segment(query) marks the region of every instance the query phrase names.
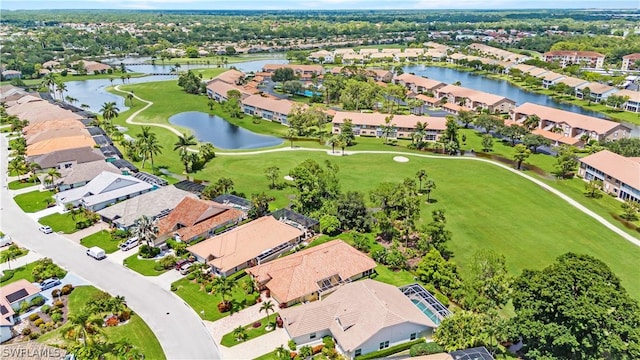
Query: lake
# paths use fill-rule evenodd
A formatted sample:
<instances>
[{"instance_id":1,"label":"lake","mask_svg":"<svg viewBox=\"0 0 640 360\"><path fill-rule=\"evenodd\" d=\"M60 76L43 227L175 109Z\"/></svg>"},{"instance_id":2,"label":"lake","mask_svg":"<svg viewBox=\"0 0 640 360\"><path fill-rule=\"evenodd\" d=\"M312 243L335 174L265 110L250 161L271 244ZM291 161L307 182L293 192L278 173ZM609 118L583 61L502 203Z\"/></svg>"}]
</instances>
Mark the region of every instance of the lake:
<instances>
[{"instance_id":1,"label":"lake","mask_svg":"<svg viewBox=\"0 0 640 360\"><path fill-rule=\"evenodd\" d=\"M169 122L172 124L185 127L191 129L199 141L212 143L217 148L230 150L239 149L246 149L261 148L275 146L282 144L283 140L279 138L255 133L230 123L224 119L218 116L210 115L206 113L193 111L194 112L185 112L174 115L169 118Z\"/></svg>"}]
</instances>

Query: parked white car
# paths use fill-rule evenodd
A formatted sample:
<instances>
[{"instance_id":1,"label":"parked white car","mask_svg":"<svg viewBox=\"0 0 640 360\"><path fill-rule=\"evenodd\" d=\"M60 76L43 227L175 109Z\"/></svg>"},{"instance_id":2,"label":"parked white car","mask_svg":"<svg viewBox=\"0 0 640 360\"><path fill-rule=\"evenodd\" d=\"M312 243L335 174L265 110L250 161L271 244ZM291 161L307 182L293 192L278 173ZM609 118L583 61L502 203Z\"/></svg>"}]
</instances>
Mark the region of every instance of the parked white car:
<instances>
[{"instance_id":1,"label":"parked white car","mask_svg":"<svg viewBox=\"0 0 640 360\"><path fill-rule=\"evenodd\" d=\"M134 248L139 245L138 238L136 237L132 238L131 238L120 244L119 247L122 251L127 251Z\"/></svg>"},{"instance_id":2,"label":"parked white car","mask_svg":"<svg viewBox=\"0 0 640 360\"><path fill-rule=\"evenodd\" d=\"M181 266L179 271L181 275L185 275L189 273L190 271L191 266L192 268L193 263L189 262L190 263L185 263L185 264Z\"/></svg>"},{"instance_id":3,"label":"parked white car","mask_svg":"<svg viewBox=\"0 0 640 360\"><path fill-rule=\"evenodd\" d=\"M43 232L45 234L49 234L54 232L50 226L41 226L40 228L39 226L39 231Z\"/></svg>"},{"instance_id":4,"label":"parked white car","mask_svg":"<svg viewBox=\"0 0 640 360\"><path fill-rule=\"evenodd\" d=\"M1 238L0 236L0 247L2 247L10 245L13 243L12 238L8 235L4 234Z\"/></svg>"}]
</instances>

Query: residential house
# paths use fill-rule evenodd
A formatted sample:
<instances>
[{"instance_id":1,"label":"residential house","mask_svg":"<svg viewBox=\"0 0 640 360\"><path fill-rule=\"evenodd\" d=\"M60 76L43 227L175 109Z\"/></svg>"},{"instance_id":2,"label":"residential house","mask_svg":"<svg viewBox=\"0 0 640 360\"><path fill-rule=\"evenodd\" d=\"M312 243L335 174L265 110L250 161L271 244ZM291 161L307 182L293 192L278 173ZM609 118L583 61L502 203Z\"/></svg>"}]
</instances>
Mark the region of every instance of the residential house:
<instances>
[{"instance_id":1,"label":"residential house","mask_svg":"<svg viewBox=\"0 0 640 360\"><path fill-rule=\"evenodd\" d=\"M57 205L65 207L69 204L73 206L81 206L92 211L97 211L117 202L137 196L156 189L156 186L130 176L104 171L85 185L80 187L57 193L55 197Z\"/></svg>"},{"instance_id":2,"label":"residential house","mask_svg":"<svg viewBox=\"0 0 640 360\"><path fill-rule=\"evenodd\" d=\"M566 77L565 75L550 71L537 76L540 78L542 78L543 82L543 86L544 88L548 88L553 85L557 84L558 82Z\"/></svg>"},{"instance_id":3,"label":"residential house","mask_svg":"<svg viewBox=\"0 0 640 360\"><path fill-rule=\"evenodd\" d=\"M28 94L28 92L21 88L9 84L7 85L0 85L0 102L5 103L18 100L20 98Z\"/></svg>"},{"instance_id":4,"label":"residential house","mask_svg":"<svg viewBox=\"0 0 640 360\"><path fill-rule=\"evenodd\" d=\"M80 164L97 161L104 161L105 157L100 150L90 147L86 147L82 148L77 148L62 150L30 157L26 158L30 162L34 162L40 166L45 171L50 168L55 168L59 170L71 168L77 164Z\"/></svg>"},{"instance_id":5,"label":"residential house","mask_svg":"<svg viewBox=\"0 0 640 360\"><path fill-rule=\"evenodd\" d=\"M283 68L291 68L300 81L312 81L314 77L324 74L324 69L322 65L307 65L285 64L267 64L263 66L263 71L271 74L275 73L275 70Z\"/></svg>"},{"instance_id":6,"label":"residential house","mask_svg":"<svg viewBox=\"0 0 640 360\"><path fill-rule=\"evenodd\" d=\"M562 83L572 88L574 93L576 93L578 89L584 86L590 82L587 81L579 78L567 76L566 76L555 82L558 83Z\"/></svg>"},{"instance_id":7,"label":"residential house","mask_svg":"<svg viewBox=\"0 0 640 360\"><path fill-rule=\"evenodd\" d=\"M421 55L421 53L413 52L399 52L393 54L393 60L396 62L407 62L405 61L413 62L418 61Z\"/></svg>"},{"instance_id":8,"label":"residential house","mask_svg":"<svg viewBox=\"0 0 640 360\"><path fill-rule=\"evenodd\" d=\"M302 231L292 226L277 220L272 215L267 215L189 247L187 249L199 262L209 265L213 273L220 276L228 276L238 271L261 264L276 258L290 249L301 241L304 235Z\"/></svg>"},{"instance_id":9,"label":"residential house","mask_svg":"<svg viewBox=\"0 0 640 360\"><path fill-rule=\"evenodd\" d=\"M436 89L436 95L438 99L447 98L447 103L457 104L466 108L467 109L475 111L479 109L488 111L491 113L507 113L515 107L515 101L502 96L492 94L454 85L446 85L446 86Z\"/></svg>"},{"instance_id":10,"label":"residential house","mask_svg":"<svg viewBox=\"0 0 640 360\"><path fill-rule=\"evenodd\" d=\"M546 106L529 103L524 103L511 111L512 120L517 123L522 123L528 116L537 115L540 119L538 127L534 132L558 144L580 145L591 140L614 140L630 137L631 129L623 124L590 116L583 115Z\"/></svg>"},{"instance_id":11,"label":"residential house","mask_svg":"<svg viewBox=\"0 0 640 360\"><path fill-rule=\"evenodd\" d=\"M600 69L604 66L605 55L596 52L590 51L555 50L544 53L541 59L546 62L557 62L562 68L568 65L579 64L584 67L591 68Z\"/></svg>"},{"instance_id":12,"label":"residential house","mask_svg":"<svg viewBox=\"0 0 640 360\"><path fill-rule=\"evenodd\" d=\"M428 117L413 115L393 115L378 113L365 113L347 112L337 111L332 121L333 133L338 135L341 131L341 127L344 122L349 119L352 121L354 134L357 136L368 136L411 139L413 138L418 123L426 124L426 128L424 131L424 140L429 141L437 141L446 128L446 119L441 117ZM389 133L385 134L386 119L390 117L392 120L388 123L391 127Z\"/></svg>"},{"instance_id":13,"label":"residential house","mask_svg":"<svg viewBox=\"0 0 640 360\"><path fill-rule=\"evenodd\" d=\"M30 95L26 95L16 101L16 103L8 107L6 111L10 115L14 115L23 120L28 120L30 125L44 121L66 119L83 119L83 116L62 108L43 99Z\"/></svg>"},{"instance_id":14,"label":"residential house","mask_svg":"<svg viewBox=\"0 0 640 360\"><path fill-rule=\"evenodd\" d=\"M298 306L280 310L279 313L284 323L284 327L290 337L299 345L314 344L326 336L332 336L335 340L337 350L350 359L423 337L430 337L437 325L428 317L400 290L394 286L368 279L343 285L327 298Z\"/></svg>"},{"instance_id":15,"label":"residential house","mask_svg":"<svg viewBox=\"0 0 640 360\"><path fill-rule=\"evenodd\" d=\"M333 53L326 50L318 50L320 51L316 51L309 54L308 58L310 61L317 62L322 64L327 63L334 63L335 58Z\"/></svg>"},{"instance_id":16,"label":"residential house","mask_svg":"<svg viewBox=\"0 0 640 360\"><path fill-rule=\"evenodd\" d=\"M598 180L603 181L603 189L606 193L611 194L622 200L632 200L640 203L640 158L631 158L622 156L607 150L603 150L597 153L592 154L580 159L580 166L578 173L585 181Z\"/></svg>"},{"instance_id":17,"label":"residential house","mask_svg":"<svg viewBox=\"0 0 640 360\"><path fill-rule=\"evenodd\" d=\"M159 246L163 244L170 238L187 243L194 241L195 239L213 236L215 232L236 224L246 218L246 212L208 200L204 200L191 196L184 196L176 206L169 212L167 216L160 219L157 224L158 230L158 234L155 245Z\"/></svg>"},{"instance_id":18,"label":"residential house","mask_svg":"<svg viewBox=\"0 0 640 360\"><path fill-rule=\"evenodd\" d=\"M548 73L549 71L549 70L542 68L534 67L525 72L527 74L531 76L537 77L541 77Z\"/></svg>"},{"instance_id":19,"label":"residential house","mask_svg":"<svg viewBox=\"0 0 640 360\"><path fill-rule=\"evenodd\" d=\"M228 83L228 84L237 85L241 84L244 79L245 75L242 71L232 69L227 71L226 71L213 78L212 81L218 80L221 81Z\"/></svg>"},{"instance_id":20,"label":"residential house","mask_svg":"<svg viewBox=\"0 0 640 360\"><path fill-rule=\"evenodd\" d=\"M524 55L514 53L503 49L497 48L480 43L471 43L468 47L477 51L481 54L491 56L504 61L523 62L531 58Z\"/></svg>"},{"instance_id":21,"label":"residential house","mask_svg":"<svg viewBox=\"0 0 640 360\"><path fill-rule=\"evenodd\" d=\"M368 71L372 76L375 81L387 83L391 82L393 78L393 72L389 71L390 70L376 69L369 69Z\"/></svg>"},{"instance_id":22,"label":"residential house","mask_svg":"<svg viewBox=\"0 0 640 360\"><path fill-rule=\"evenodd\" d=\"M18 318L18 310L20 310L21 304L25 302L29 303L33 299L39 296L40 290L37 286L24 279L21 279L1 287L0 288L0 342L4 342L10 339L14 336L12 328L17 322Z\"/></svg>"},{"instance_id":23,"label":"residential house","mask_svg":"<svg viewBox=\"0 0 640 360\"><path fill-rule=\"evenodd\" d=\"M42 65L42 69L43 68L51 70L60 66L61 63L57 61L51 60L46 62L45 61Z\"/></svg>"},{"instance_id":24,"label":"residential house","mask_svg":"<svg viewBox=\"0 0 640 360\"><path fill-rule=\"evenodd\" d=\"M335 240L309 248L276 260L250 268L246 270L261 289L268 289L272 298L278 302L281 307L286 307L302 302L313 301L321 299L341 286L372 274L377 264L370 257L347 244L341 240Z\"/></svg>"},{"instance_id":25,"label":"residential house","mask_svg":"<svg viewBox=\"0 0 640 360\"><path fill-rule=\"evenodd\" d=\"M53 119L51 120L43 121L30 124L23 128L22 132L25 138L41 133L46 133L58 130L65 129L85 129L86 127L82 122L77 119Z\"/></svg>"},{"instance_id":26,"label":"residential house","mask_svg":"<svg viewBox=\"0 0 640 360\"><path fill-rule=\"evenodd\" d=\"M81 128L72 126L70 127L59 128L53 129L49 129L45 131L33 132L33 131L28 134L24 134L24 137L28 146L33 145L37 143L42 141L49 140L57 138L63 138L83 135L89 137L91 136L89 132L86 128ZM70 121L74 121L78 124L78 121L74 120Z\"/></svg>"},{"instance_id":27,"label":"residential house","mask_svg":"<svg viewBox=\"0 0 640 360\"><path fill-rule=\"evenodd\" d=\"M616 96L627 97L628 98L622 107L624 110L637 113L640 112L640 91L635 91L623 89L615 93Z\"/></svg>"},{"instance_id":28,"label":"residential house","mask_svg":"<svg viewBox=\"0 0 640 360\"><path fill-rule=\"evenodd\" d=\"M100 73L105 74L110 68L111 70L111 66L99 62L86 60L81 60L83 64L85 70L87 74L95 74ZM74 65L79 62L75 62L71 64Z\"/></svg>"},{"instance_id":29,"label":"residential house","mask_svg":"<svg viewBox=\"0 0 640 360\"><path fill-rule=\"evenodd\" d=\"M97 212L103 221L118 229L127 230L133 226L136 220L144 216L159 220L164 218L174 210L183 199L187 197L197 199L197 195L190 192L179 189L173 185L169 185L118 203L103 209Z\"/></svg>"},{"instance_id":30,"label":"residential house","mask_svg":"<svg viewBox=\"0 0 640 360\"><path fill-rule=\"evenodd\" d=\"M118 168L111 163L104 160L97 160L76 165L59 171L61 177L53 180L52 184L46 172L39 173L40 182L45 185L46 188L54 187L59 191L64 191L82 186L83 186L100 174L105 171L117 174L122 174L123 170Z\"/></svg>"},{"instance_id":31,"label":"residential house","mask_svg":"<svg viewBox=\"0 0 640 360\"><path fill-rule=\"evenodd\" d=\"M247 92L241 87L234 84L229 83L221 79L215 79L210 82L206 85L207 96L212 99L218 102L223 102L228 100L228 92L233 90L241 92L241 99L248 98L251 94Z\"/></svg>"},{"instance_id":32,"label":"residential house","mask_svg":"<svg viewBox=\"0 0 640 360\"><path fill-rule=\"evenodd\" d=\"M263 96L255 94L257 95L252 95L242 100L242 108L244 113L250 115L256 115L264 119L277 122L288 125L287 116L291 112L295 105L295 102L285 99L278 99L271 97Z\"/></svg>"},{"instance_id":33,"label":"residential house","mask_svg":"<svg viewBox=\"0 0 640 360\"><path fill-rule=\"evenodd\" d=\"M622 57L622 63L621 70L625 71L632 70L636 70L640 69L640 53L636 53L632 54L626 55Z\"/></svg>"},{"instance_id":34,"label":"residential house","mask_svg":"<svg viewBox=\"0 0 640 360\"><path fill-rule=\"evenodd\" d=\"M15 70L5 70L1 72L2 80L5 81L3 80L19 79L23 76L22 75L21 71Z\"/></svg>"},{"instance_id":35,"label":"residential house","mask_svg":"<svg viewBox=\"0 0 640 360\"><path fill-rule=\"evenodd\" d=\"M50 138L33 143L27 146L26 153L28 157L51 153L62 150L66 150L70 149L92 147L96 144L92 136L91 137L85 129L84 134L80 128L75 135L66 136L60 137Z\"/></svg>"},{"instance_id":36,"label":"residential house","mask_svg":"<svg viewBox=\"0 0 640 360\"><path fill-rule=\"evenodd\" d=\"M467 59L467 56L463 54L457 53L453 53L449 55L447 59L447 62L454 64L456 64L460 62L461 60L466 59Z\"/></svg>"},{"instance_id":37,"label":"residential house","mask_svg":"<svg viewBox=\"0 0 640 360\"><path fill-rule=\"evenodd\" d=\"M592 101L596 102L600 102L604 100L609 96L617 92L619 90L612 86L595 82L591 82L587 84L578 88L576 92L576 96L583 100L584 96L582 89L589 88Z\"/></svg>"},{"instance_id":38,"label":"residential house","mask_svg":"<svg viewBox=\"0 0 640 360\"><path fill-rule=\"evenodd\" d=\"M394 82L403 86L415 93L419 94L429 92L434 93L438 89L442 87L446 86L446 84L442 82L435 80L407 73L402 73L404 74L399 75L394 78Z\"/></svg>"},{"instance_id":39,"label":"residential house","mask_svg":"<svg viewBox=\"0 0 640 360\"><path fill-rule=\"evenodd\" d=\"M345 53L342 57L342 64L346 65L363 64L365 63L367 59L364 55L353 53Z\"/></svg>"}]
</instances>

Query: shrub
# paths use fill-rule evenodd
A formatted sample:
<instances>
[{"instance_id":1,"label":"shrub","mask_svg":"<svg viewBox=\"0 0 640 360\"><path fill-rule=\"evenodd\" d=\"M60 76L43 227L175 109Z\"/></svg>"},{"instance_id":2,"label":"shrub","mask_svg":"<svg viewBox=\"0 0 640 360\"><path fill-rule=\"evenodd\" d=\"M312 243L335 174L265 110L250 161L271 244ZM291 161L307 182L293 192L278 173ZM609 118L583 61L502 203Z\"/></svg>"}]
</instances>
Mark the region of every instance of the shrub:
<instances>
[{"instance_id":1,"label":"shrub","mask_svg":"<svg viewBox=\"0 0 640 360\"><path fill-rule=\"evenodd\" d=\"M118 316L118 319L122 322L128 321L131 317L131 311L129 310L124 310L120 312Z\"/></svg>"},{"instance_id":2,"label":"shrub","mask_svg":"<svg viewBox=\"0 0 640 360\"><path fill-rule=\"evenodd\" d=\"M154 266L154 270L160 272L166 269L165 268L161 263L160 265L160 263L156 263Z\"/></svg>"},{"instance_id":3,"label":"shrub","mask_svg":"<svg viewBox=\"0 0 640 360\"><path fill-rule=\"evenodd\" d=\"M42 312L46 314L50 314L49 313L51 309L52 308L48 305L43 305L41 309Z\"/></svg>"},{"instance_id":4,"label":"shrub","mask_svg":"<svg viewBox=\"0 0 640 360\"><path fill-rule=\"evenodd\" d=\"M57 306L55 307L60 308L64 307L64 303L62 301L58 300L54 302L54 306Z\"/></svg>"},{"instance_id":5,"label":"shrub","mask_svg":"<svg viewBox=\"0 0 640 360\"><path fill-rule=\"evenodd\" d=\"M52 297L56 298L56 297L60 296L61 292L61 290L59 289L54 289L52 292Z\"/></svg>"},{"instance_id":6,"label":"shrub","mask_svg":"<svg viewBox=\"0 0 640 360\"><path fill-rule=\"evenodd\" d=\"M443 304L444 306L448 306L449 305L449 301L448 297L438 292L434 293L434 294L437 300Z\"/></svg>"},{"instance_id":7,"label":"shrub","mask_svg":"<svg viewBox=\"0 0 640 360\"><path fill-rule=\"evenodd\" d=\"M57 312L51 315L51 317L52 321L56 323L57 323L61 322L63 317L61 313Z\"/></svg>"},{"instance_id":8,"label":"shrub","mask_svg":"<svg viewBox=\"0 0 640 360\"><path fill-rule=\"evenodd\" d=\"M9 269L5 270L3 275L0 278L0 282L5 282L9 280L14 276L14 271L12 270L7 270Z\"/></svg>"},{"instance_id":9,"label":"shrub","mask_svg":"<svg viewBox=\"0 0 640 360\"><path fill-rule=\"evenodd\" d=\"M317 345L313 347L312 348L313 355L320 353L324 347L324 346L322 343L321 345Z\"/></svg>"},{"instance_id":10,"label":"shrub","mask_svg":"<svg viewBox=\"0 0 640 360\"><path fill-rule=\"evenodd\" d=\"M205 285L205 291L206 293L210 293L212 291L213 287L213 285L209 283Z\"/></svg>"},{"instance_id":11,"label":"shrub","mask_svg":"<svg viewBox=\"0 0 640 360\"><path fill-rule=\"evenodd\" d=\"M340 221L336 216L325 214L320 219L320 231L325 234L330 235L337 235L340 231L341 226Z\"/></svg>"},{"instance_id":12,"label":"shrub","mask_svg":"<svg viewBox=\"0 0 640 360\"><path fill-rule=\"evenodd\" d=\"M73 290L74 289L73 285L69 284L65 284L61 289L61 295L66 295L70 294Z\"/></svg>"},{"instance_id":13,"label":"shrub","mask_svg":"<svg viewBox=\"0 0 640 360\"><path fill-rule=\"evenodd\" d=\"M38 296L34 298L30 301L30 306L40 306L44 304L45 302L45 301L44 297L40 296Z\"/></svg>"},{"instance_id":14,"label":"shrub","mask_svg":"<svg viewBox=\"0 0 640 360\"><path fill-rule=\"evenodd\" d=\"M254 322L252 325L253 328L258 328L262 326L261 322L257 321L259 322Z\"/></svg>"},{"instance_id":15,"label":"shrub","mask_svg":"<svg viewBox=\"0 0 640 360\"><path fill-rule=\"evenodd\" d=\"M189 273L186 278L189 280L194 280L195 278L195 273L191 272L193 273Z\"/></svg>"},{"instance_id":16,"label":"shrub","mask_svg":"<svg viewBox=\"0 0 640 360\"><path fill-rule=\"evenodd\" d=\"M334 349L335 347L335 343L332 337L330 336L324 336L322 340L325 347L329 348L330 349Z\"/></svg>"},{"instance_id":17,"label":"shrub","mask_svg":"<svg viewBox=\"0 0 640 360\"><path fill-rule=\"evenodd\" d=\"M160 260L159 259L159 263L163 268L164 269L169 269L174 267L177 261L177 258L173 255L170 255L166 256Z\"/></svg>"},{"instance_id":18,"label":"shrub","mask_svg":"<svg viewBox=\"0 0 640 360\"><path fill-rule=\"evenodd\" d=\"M129 237L129 232L125 230L121 230L119 229L111 232L110 235L111 239L115 241L121 241Z\"/></svg>"},{"instance_id":19,"label":"shrub","mask_svg":"<svg viewBox=\"0 0 640 360\"><path fill-rule=\"evenodd\" d=\"M41 317L37 314L32 314L30 315L29 315L28 319L33 322L34 321L35 321Z\"/></svg>"},{"instance_id":20,"label":"shrub","mask_svg":"<svg viewBox=\"0 0 640 360\"><path fill-rule=\"evenodd\" d=\"M373 359L384 358L397 353L408 349L412 347L413 345L426 342L424 338L421 338L416 340L394 346L378 351L367 354L362 356L356 357L357 360L364 360Z\"/></svg>"},{"instance_id":21,"label":"shrub","mask_svg":"<svg viewBox=\"0 0 640 360\"><path fill-rule=\"evenodd\" d=\"M31 329L29 328L24 328L21 333L23 335L27 336L31 334Z\"/></svg>"},{"instance_id":22,"label":"shrub","mask_svg":"<svg viewBox=\"0 0 640 360\"><path fill-rule=\"evenodd\" d=\"M114 316L109 317L105 322L106 326L109 327L117 326L119 323L120 322L117 316L114 315Z\"/></svg>"},{"instance_id":23,"label":"shrub","mask_svg":"<svg viewBox=\"0 0 640 360\"><path fill-rule=\"evenodd\" d=\"M155 247L151 246L145 244L145 245L140 246L139 251L139 255L143 258L152 258L156 256L160 253L160 249Z\"/></svg>"},{"instance_id":24,"label":"shrub","mask_svg":"<svg viewBox=\"0 0 640 360\"><path fill-rule=\"evenodd\" d=\"M411 357L441 353L445 351L441 346L434 342L427 343L421 343L411 346L410 351L410 355Z\"/></svg>"},{"instance_id":25,"label":"shrub","mask_svg":"<svg viewBox=\"0 0 640 360\"><path fill-rule=\"evenodd\" d=\"M32 275L35 281L39 282L45 279L55 277L62 278L66 275L66 271L61 268L52 262L51 258L44 258L39 260L38 260L36 265L32 271Z\"/></svg>"},{"instance_id":26,"label":"shrub","mask_svg":"<svg viewBox=\"0 0 640 360\"><path fill-rule=\"evenodd\" d=\"M292 339L291 338L288 342L288 346L291 351L295 351L297 347L297 343Z\"/></svg>"},{"instance_id":27,"label":"shrub","mask_svg":"<svg viewBox=\"0 0 640 360\"><path fill-rule=\"evenodd\" d=\"M34 326L39 327L39 326L44 324L44 320L40 319L38 319L33 322L33 324Z\"/></svg>"},{"instance_id":28,"label":"shrub","mask_svg":"<svg viewBox=\"0 0 640 360\"><path fill-rule=\"evenodd\" d=\"M177 291L177 286L173 284L171 284L170 290L174 292Z\"/></svg>"}]
</instances>

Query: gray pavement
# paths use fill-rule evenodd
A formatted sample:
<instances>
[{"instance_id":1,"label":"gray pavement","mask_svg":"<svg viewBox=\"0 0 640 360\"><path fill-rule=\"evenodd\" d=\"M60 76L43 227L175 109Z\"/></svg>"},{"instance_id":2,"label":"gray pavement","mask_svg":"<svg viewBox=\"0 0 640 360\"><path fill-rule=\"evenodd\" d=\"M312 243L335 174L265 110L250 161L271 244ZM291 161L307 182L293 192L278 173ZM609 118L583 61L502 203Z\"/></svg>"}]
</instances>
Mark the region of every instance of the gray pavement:
<instances>
[{"instance_id":1,"label":"gray pavement","mask_svg":"<svg viewBox=\"0 0 640 360\"><path fill-rule=\"evenodd\" d=\"M0 196L0 227L18 243L44 256L52 258L59 265L85 279L91 284L112 294L125 296L128 304L150 327L158 339L168 359L220 359L220 354L211 335L197 314L178 297L167 288L162 288L155 283L140 275L110 261L97 261L85 255L85 248L57 234L45 235L38 231L38 225L32 216L25 215L12 199L3 180ZM0 173L7 174L6 151L0 154ZM0 136L0 146L6 148L7 142L5 136Z\"/></svg>"}]
</instances>

